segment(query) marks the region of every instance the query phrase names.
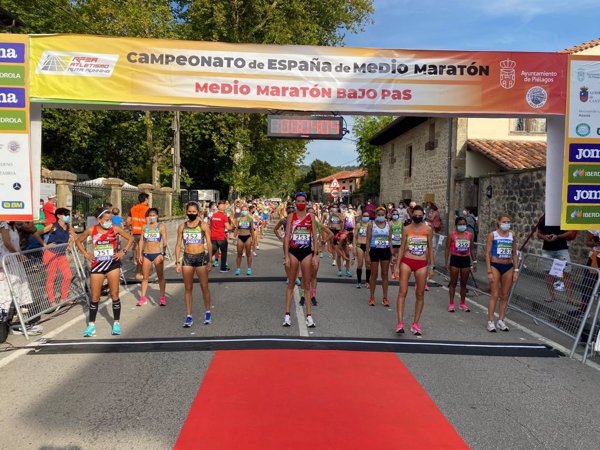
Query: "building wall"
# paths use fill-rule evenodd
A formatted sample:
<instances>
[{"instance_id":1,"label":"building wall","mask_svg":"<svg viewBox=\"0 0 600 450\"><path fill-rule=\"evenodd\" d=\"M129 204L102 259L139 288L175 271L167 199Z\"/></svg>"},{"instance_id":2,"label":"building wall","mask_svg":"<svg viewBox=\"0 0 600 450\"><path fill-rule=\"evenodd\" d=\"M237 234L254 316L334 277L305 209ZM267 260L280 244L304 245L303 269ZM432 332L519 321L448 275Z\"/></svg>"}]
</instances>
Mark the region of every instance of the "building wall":
<instances>
[{"instance_id":1,"label":"building wall","mask_svg":"<svg viewBox=\"0 0 600 450\"><path fill-rule=\"evenodd\" d=\"M466 158L465 177L479 177L485 175L497 173L500 171L498 166L492 161L481 154L477 152L466 150Z\"/></svg>"},{"instance_id":2,"label":"building wall","mask_svg":"<svg viewBox=\"0 0 600 450\"><path fill-rule=\"evenodd\" d=\"M538 141L547 139L545 133L537 133L511 132L511 119L507 118L468 118L468 139L485 139L508 140Z\"/></svg>"},{"instance_id":3,"label":"building wall","mask_svg":"<svg viewBox=\"0 0 600 450\"><path fill-rule=\"evenodd\" d=\"M406 190L411 192L410 198L418 203L422 203L431 197L441 210L443 217L447 210L446 198L447 194L448 134L448 119L432 118L386 144L382 148L380 194L380 203L397 202L405 198ZM437 142L436 148L432 150L425 150L425 144L429 141L430 123L435 122L435 138ZM408 146L412 146L412 173L410 177L406 176L408 163Z\"/></svg>"},{"instance_id":4,"label":"building wall","mask_svg":"<svg viewBox=\"0 0 600 450\"><path fill-rule=\"evenodd\" d=\"M482 176L479 180L479 242L485 242L486 235L496 227L496 218L501 213L508 213L512 218L515 231L518 237L519 245L523 243L533 226L544 212L546 180L545 175L545 168L532 170L509 172L501 174ZM585 245L586 232L580 231L576 240L570 242L570 254L573 263L585 264L589 250ZM529 242L525 250L532 253L541 254L541 241L534 235ZM492 186L493 193L490 200L486 195L486 190L488 186Z\"/></svg>"}]
</instances>

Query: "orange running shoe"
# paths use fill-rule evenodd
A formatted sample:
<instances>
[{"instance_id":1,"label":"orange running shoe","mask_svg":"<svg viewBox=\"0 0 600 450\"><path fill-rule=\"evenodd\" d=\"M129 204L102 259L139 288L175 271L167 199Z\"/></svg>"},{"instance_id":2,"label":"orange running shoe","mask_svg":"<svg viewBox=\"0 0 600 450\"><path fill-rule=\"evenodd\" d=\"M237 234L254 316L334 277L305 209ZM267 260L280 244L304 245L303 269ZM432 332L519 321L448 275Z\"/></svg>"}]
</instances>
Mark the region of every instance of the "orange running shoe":
<instances>
[{"instance_id":1,"label":"orange running shoe","mask_svg":"<svg viewBox=\"0 0 600 450\"><path fill-rule=\"evenodd\" d=\"M369 306L375 306L376 302L375 304L375 300L374 297L370 297L369 302Z\"/></svg>"},{"instance_id":2,"label":"orange running shoe","mask_svg":"<svg viewBox=\"0 0 600 450\"><path fill-rule=\"evenodd\" d=\"M383 306L390 308L390 304L387 298L383 298L382 302Z\"/></svg>"}]
</instances>

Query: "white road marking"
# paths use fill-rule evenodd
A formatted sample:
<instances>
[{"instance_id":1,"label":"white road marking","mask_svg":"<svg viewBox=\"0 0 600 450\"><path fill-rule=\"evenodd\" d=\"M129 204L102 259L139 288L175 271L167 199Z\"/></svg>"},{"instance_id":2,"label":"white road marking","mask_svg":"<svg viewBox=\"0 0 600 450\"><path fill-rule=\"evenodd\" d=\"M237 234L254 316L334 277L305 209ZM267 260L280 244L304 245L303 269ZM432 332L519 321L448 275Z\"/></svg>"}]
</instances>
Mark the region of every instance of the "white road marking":
<instances>
[{"instance_id":1,"label":"white road marking","mask_svg":"<svg viewBox=\"0 0 600 450\"><path fill-rule=\"evenodd\" d=\"M305 319L303 307L299 305L300 295L298 286L295 285L293 293L293 302L295 306L296 317L298 324L299 331L299 335L303 337L308 337L309 335L307 326L305 322ZM305 297L305 301L310 301L310 300Z\"/></svg>"}]
</instances>

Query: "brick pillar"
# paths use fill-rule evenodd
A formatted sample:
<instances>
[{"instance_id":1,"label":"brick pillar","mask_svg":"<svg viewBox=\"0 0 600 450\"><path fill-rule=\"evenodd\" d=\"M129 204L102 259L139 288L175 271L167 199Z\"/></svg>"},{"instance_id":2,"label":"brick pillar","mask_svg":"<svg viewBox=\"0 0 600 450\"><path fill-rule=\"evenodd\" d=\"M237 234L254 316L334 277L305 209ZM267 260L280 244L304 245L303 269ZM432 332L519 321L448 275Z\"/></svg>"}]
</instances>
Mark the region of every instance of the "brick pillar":
<instances>
[{"instance_id":1,"label":"brick pillar","mask_svg":"<svg viewBox=\"0 0 600 450\"><path fill-rule=\"evenodd\" d=\"M161 189L160 187L160 191L165 197L165 211L161 212L164 217L168 217L168 218L172 217L172 200L174 189L173 189L169 187L162 187Z\"/></svg>"},{"instance_id":2,"label":"brick pillar","mask_svg":"<svg viewBox=\"0 0 600 450\"><path fill-rule=\"evenodd\" d=\"M148 183L138 184L138 189L139 189L141 193L145 193L149 195L149 206L152 207L153 196L153 192L155 188L154 185Z\"/></svg>"},{"instance_id":3,"label":"brick pillar","mask_svg":"<svg viewBox=\"0 0 600 450\"><path fill-rule=\"evenodd\" d=\"M50 171L49 178L55 181L56 185L57 207L65 207L71 209L73 204L73 186L77 178L76 174L66 171L58 170Z\"/></svg>"},{"instance_id":4,"label":"brick pillar","mask_svg":"<svg viewBox=\"0 0 600 450\"><path fill-rule=\"evenodd\" d=\"M105 178L103 185L110 186L111 190L110 199L110 203L121 211L121 215L123 215L122 206L122 186L126 183L122 180L117 178Z\"/></svg>"}]
</instances>

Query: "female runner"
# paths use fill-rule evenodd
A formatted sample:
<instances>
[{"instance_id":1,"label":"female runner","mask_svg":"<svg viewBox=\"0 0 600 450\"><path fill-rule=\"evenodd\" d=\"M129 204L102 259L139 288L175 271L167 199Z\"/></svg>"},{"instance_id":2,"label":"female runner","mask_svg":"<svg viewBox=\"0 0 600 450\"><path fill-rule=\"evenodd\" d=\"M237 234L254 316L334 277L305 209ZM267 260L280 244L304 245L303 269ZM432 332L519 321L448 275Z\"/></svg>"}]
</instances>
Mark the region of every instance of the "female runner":
<instances>
[{"instance_id":1,"label":"female runner","mask_svg":"<svg viewBox=\"0 0 600 450\"><path fill-rule=\"evenodd\" d=\"M420 205L415 205L412 212L412 223L404 228L399 255L402 259L396 269L396 275L399 279L400 286L397 298L397 322L396 333L404 333L404 316L405 302L407 294L409 277L414 272L416 283L415 293L416 299L414 320L410 331L416 335L421 335L420 318L424 304L424 294L427 274L428 260L430 265L429 277L433 276L434 270L433 264L434 258L432 240L432 229L424 223L424 211Z\"/></svg>"},{"instance_id":2,"label":"female runner","mask_svg":"<svg viewBox=\"0 0 600 450\"><path fill-rule=\"evenodd\" d=\"M245 253L247 261L247 265L246 276L252 276L252 237L254 233L253 219L249 214L249 209L247 205L241 207L241 216L233 221L236 229L237 245L237 255L235 275L239 276L241 272L241 266L243 254Z\"/></svg>"},{"instance_id":3,"label":"female runner","mask_svg":"<svg viewBox=\"0 0 600 450\"><path fill-rule=\"evenodd\" d=\"M284 239L284 249L285 265L288 272L288 280L296 279L299 267L302 273L302 284L305 292L309 292L312 270L318 265L318 255L316 251L315 245L317 241L316 236L316 225L314 216L306 212L306 194L300 192L295 195L296 212L288 216L286 232ZM294 283L288 282L286 289L286 307L283 326L291 326L290 313L292 302ZM315 323L311 314L311 302L306 303L306 325L309 327L315 327Z\"/></svg>"},{"instance_id":4,"label":"female runner","mask_svg":"<svg viewBox=\"0 0 600 450\"><path fill-rule=\"evenodd\" d=\"M519 271L518 266L517 239L511 231L511 218L506 214L501 214L497 219L497 229L489 233L487 237L486 256L486 263L488 276L488 280L490 284L490 296L488 304L488 315L487 330L490 332L496 332L496 327L502 331L510 331L504 321L506 314L509 293L513 282L517 280ZM499 318L495 326L494 321L494 315L497 301L499 300Z\"/></svg>"},{"instance_id":5,"label":"female runner","mask_svg":"<svg viewBox=\"0 0 600 450\"><path fill-rule=\"evenodd\" d=\"M356 270L357 278L357 284L356 288L361 289L363 266L364 264L366 271L365 283L364 287L369 288L369 281L371 274L370 265L366 265L365 259L367 248L367 231L370 220L368 212L364 211L360 218L360 222L357 222L355 228L357 235L355 245L355 252L357 260L357 266Z\"/></svg>"},{"instance_id":6,"label":"female runner","mask_svg":"<svg viewBox=\"0 0 600 450\"><path fill-rule=\"evenodd\" d=\"M391 216L390 225L392 233L392 261L391 263L392 279L395 279L395 269L399 262L398 255L402 240L402 236L403 222L400 218L399 212L396 208L391 211Z\"/></svg>"},{"instance_id":7,"label":"female runner","mask_svg":"<svg viewBox=\"0 0 600 450\"><path fill-rule=\"evenodd\" d=\"M102 287L106 277L111 298L114 321L112 335L121 335L120 319L121 305L119 297L119 289L121 261L133 243L133 237L122 229L112 224L112 213L108 210L104 210L97 216L98 224L85 230L75 241L80 252L91 264L90 268L91 272L90 277L91 300L89 306L89 316L88 325L85 330L83 336L90 337L94 335L96 331L95 324ZM91 237L93 250L91 254L87 252L83 244L87 237ZM118 251L118 236L123 237L127 242L124 249Z\"/></svg>"},{"instance_id":8,"label":"female runner","mask_svg":"<svg viewBox=\"0 0 600 450\"><path fill-rule=\"evenodd\" d=\"M381 206L376 209L375 221L368 224L366 241L369 243L369 250L366 256L366 266L371 268L371 275L369 281L370 296L369 301L369 306L375 306L375 300L374 296L376 287L379 267L381 266L381 274L383 294L382 304L387 307L391 306L388 300L389 271L389 267L391 256L391 229L389 224L386 220L386 209Z\"/></svg>"},{"instance_id":9,"label":"female runner","mask_svg":"<svg viewBox=\"0 0 600 450\"><path fill-rule=\"evenodd\" d=\"M151 268L154 265L158 279L160 292L159 302L160 306L166 306L166 281L164 275L164 258L168 241L166 228L164 224L158 223L159 213L158 208L150 208L146 213L147 223L143 229L142 234L138 248L138 260L142 265L142 272L143 278L141 284L141 294L137 306L144 306L147 302L146 294L148 286Z\"/></svg>"},{"instance_id":10,"label":"female runner","mask_svg":"<svg viewBox=\"0 0 600 450\"><path fill-rule=\"evenodd\" d=\"M475 271L475 248L473 240L473 234L467 230L467 223L465 217L457 217L455 221L456 230L452 231L446 242L445 255L446 269L450 275L449 294L449 301L448 312L455 312L454 300L457 282L460 274L460 297L459 310L467 312L471 311L466 304L466 299L467 283L471 270Z\"/></svg>"},{"instance_id":11,"label":"female runner","mask_svg":"<svg viewBox=\"0 0 600 450\"><path fill-rule=\"evenodd\" d=\"M210 257L212 249L209 225L200 219L198 207L195 202L189 202L186 206L187 221L179 225L177 232L177 239L175 252L176 260L176 273L183 273L185 292L185 298L186 316L183 327L188 328L193 325L192 308L192 297L194 274L198 275L205 308L204 325L212 323L211 296L208 283L208 275L211 270ZM183 259L181 259L181 250L183 244Z\"/></svg>"}]
</instances>

